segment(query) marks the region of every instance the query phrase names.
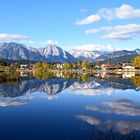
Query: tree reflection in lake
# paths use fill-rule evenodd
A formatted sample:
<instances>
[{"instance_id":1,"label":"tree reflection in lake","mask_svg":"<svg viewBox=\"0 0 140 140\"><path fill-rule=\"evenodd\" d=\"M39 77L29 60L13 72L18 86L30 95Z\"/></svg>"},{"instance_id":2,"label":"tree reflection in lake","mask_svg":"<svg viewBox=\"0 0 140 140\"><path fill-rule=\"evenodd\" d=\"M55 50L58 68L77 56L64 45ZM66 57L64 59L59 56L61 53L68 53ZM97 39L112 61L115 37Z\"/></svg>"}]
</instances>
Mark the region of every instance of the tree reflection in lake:
<instances>
[{"instance_id":1,"label":"tree reflection in lake","mask_svg":"<svg viewBox=\"0 0 140 140\"><path fill-rule=\"evenodd\" d=\"M0 83L7 82L18 82L19 81L20 73L15 72L9 73L11 72L0 72Z\"/></svg>"},{"instance_id":2,"label":"tree reflection in lake","mask_svg":"<svg viewBox=\"0 0 140 140\"><path fill-rule=\"evenodd\" d=\"M134 76L133 78L132 76L132 81L136 87L140 88L140 76Z\"/></svg>"}]
</instances>

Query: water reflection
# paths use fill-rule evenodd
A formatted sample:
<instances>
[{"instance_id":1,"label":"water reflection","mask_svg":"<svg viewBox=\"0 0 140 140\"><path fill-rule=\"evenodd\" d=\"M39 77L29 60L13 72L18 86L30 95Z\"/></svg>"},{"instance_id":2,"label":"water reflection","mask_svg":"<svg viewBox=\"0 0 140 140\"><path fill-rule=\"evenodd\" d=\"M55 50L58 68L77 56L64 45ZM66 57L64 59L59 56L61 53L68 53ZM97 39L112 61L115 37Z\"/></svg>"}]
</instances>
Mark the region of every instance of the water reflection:
<instances>
[{"instance_id":1,"label":"water reflection","mask_svg":"<svg viewBox=\"0 0 140 140\"><path fill-rule=\"evenodd\" d=\"M93 116L81 115L77 115L76 118L86 122L91 125L95 125L98 129L104 132L112 132L110 131L118 132L124 135L125 134L127 134L135 130L140 130L140 122L134 121L135 122L131 121L124 121L126 120L118 121L109 119L107 120L102 120Z\"/></svg>"},{"instance_id":2,"label":"water reflection","mask_svg":"<svg viewBox=\"0 0 140 140\"><path fill-rule=\"evenodd\" d=\"M9 99L5 98L7 99L1 98L0 99L0 107L12 106L23 105L27 103L27 100L23 99Z\"/></svg>"},{"instance_id":3,"label":"water reflection","mask_svg":"<svg viewBox=\"0 0 140 140\"><path fill-rule=\"evenodd\" d=\"M48 94L49 95L53 95L58 93L67 88L75 82L75 80L74 79L70 79L58 78L60 79L55 78L51 78L47 80L42 80L34 79L35 78L31 79L23 80L18 83L4 83L0 84L0 97L9 97L13 98L15 97L24 95L28 93L39 92L44 92Z\"/></svg>"},{"instance_id":4,"label":"water reflection","mask_svg":"<svg viewBox=\"0 0 140 140\"><path fill-rule=\"evenodd\" d=\"M104 113L113 113L119 115L124 115L133 116L140 115L140 104L132 101L130 100L122 99L120 100L102 101L102 106L103 104L104 108L101 106L95 106L97 105L90 106L86 106L86 109L92 111L98 111Z\"/></svg>"},{"instance_id":5,"label":"water reflection","mask_svg":"<svg viewBox=\"0 0 140 140\"><path fill-rule=\"evenodd\" d=\"M140 76L135 76L131 78L127 79L126 79L121 76L112 75L111 74L109 78L94 77L88 74L79 75L73 74L66 74L60 76L62 77L57 77L57 75L49 75L47 74L44 76L35 75L35 77L30 75L19 77L19 75L12 74L13 78L10 79L10 77L11 76L7 76L9 79L4 78L0 77L0 82L1 80L0 87L0 96L3 97L9 97L13 98L19 96L25 95L27 93L40 92L44 92L48 94L49 95L53 95L61 92L62 90L67 89L71 91L79 92L79 94L95 95L103 94L101 93L106 94L110 95L110 94L114 93L114 89L125 90L130 89L139 90L140 82ZM5 77L5 76L4 74L3 77Z\"/></svg>"},{"instance_id":6,"label":"water reflection","mask_svg":"<svg viewBox=\"0 0 140 140\"><path fill-rule=\"evenodd\" d=\"M73 91L78 94L91 95L97 95L106 94L110 95L114 93L116 89L121 90L125 90L130 89L139 90L140 84L140 76L134 76L128 79L122 77L124 76L120 75L115 75L107 74L106 78L102 78L100 75L86 74L79 75L79 74L62 74L55 73L57 74L51 73L41 73L35 73L35 75L34 76L30 74L22 74L20 77L19 73L13 73L11 74L4 74L0 75L0 97L9 97L13 98L24 95L28 93L39 92L44 92L48 94L49 95L54 95L61 92L66 89L70 91ZM52 98L51 96L50 99Z\"/></svg>"},{"instance_id":7,"label":"water reflection","mask_svg":"<svg viewBox=\"0 0 140 140\"><path fill-rule=\"evenodd\" d=\"M139 135L140 127L140 104L139 100L140 80L140 76L137 74L130 74L126 76L126 73L120 74L107 74L103 73L103 75L99 73L95 74L91 74L63 73L41 73L27 74L12 73L12 75L7 73L0 74L0 112L2 107L6 107L4 108L19 106L28 106L29 102L36 99L38 103L40 102L39 97L52 101L45 106L49 108L49 114L45 109L42 111L45 115L45 110L49 115L51 108L55 113L49 118L45 117L42 121L52 118L52 119L48 121L57 122L53 125L59 124L59 122L64 123L70 122L71 123L63 126L63 130L67 129L70 124L74 124L71 128L73 134L77 136L78 132L82 133L80 127L84 128L87 132L92 131L92 136L90 139L99 139L109 139L113 136L115 140L118 139L125 139L133 135L136 130ZM62 93L66 93L62 95L61 102L63 98L63 105L60 101L61 110L58 111L59 108L55 107L52 109L53 106L58 106L59 95ZM40 111L41 109L38 104L32 106L31 108L38 107ZM81 136L75 139L87 139L87 134L85 138ZM62 118L67 114L68 114L68 118ZM35 96L34 93L37 93L41 96ZM53 116L57 116L60 118L58 120ZM55 130L58 126L55 128L49 128ZM136 138L140 138L138 134ZM63 120L68 119L66 122ZM43 126L45 126L43 121ZM61 114L59 111L62 111ZM58 137L56 136L54 139ZM40 126L40 124L37 125Z\"/></svg>"}]
</instances>

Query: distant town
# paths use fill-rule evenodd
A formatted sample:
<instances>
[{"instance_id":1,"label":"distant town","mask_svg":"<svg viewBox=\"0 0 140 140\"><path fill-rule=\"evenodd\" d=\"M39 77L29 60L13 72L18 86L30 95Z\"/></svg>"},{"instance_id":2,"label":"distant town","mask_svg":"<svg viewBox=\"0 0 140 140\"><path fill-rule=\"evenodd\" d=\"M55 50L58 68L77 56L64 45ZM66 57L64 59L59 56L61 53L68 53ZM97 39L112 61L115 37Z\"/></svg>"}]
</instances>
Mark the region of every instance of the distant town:
<instances>
[{"instance_id":1,"label":"distant town","mask_svg":"<svg viewBox=\"0 0 140 140\"><path fill-rule=\"evenodd\" d=\"M57 62L55 63L41 62L43 61L38 62L34 62L34 65L32 62L28 61L28 63L25 63L23 64L18 61L14 61L16 62L10 64L6 62L2 59L0 61L0 72L14 72L23 71L27 72L36 71L49 71L53 72L57 71L78 72L113 72L130 71L140 71L140 56L136 56L135 58L130 61L132 62L122 63L113 64L111 63L93 62L93 63L86 61L80 61L73 63L68 62L64 63Z\"/></svg>"}]
</instances>

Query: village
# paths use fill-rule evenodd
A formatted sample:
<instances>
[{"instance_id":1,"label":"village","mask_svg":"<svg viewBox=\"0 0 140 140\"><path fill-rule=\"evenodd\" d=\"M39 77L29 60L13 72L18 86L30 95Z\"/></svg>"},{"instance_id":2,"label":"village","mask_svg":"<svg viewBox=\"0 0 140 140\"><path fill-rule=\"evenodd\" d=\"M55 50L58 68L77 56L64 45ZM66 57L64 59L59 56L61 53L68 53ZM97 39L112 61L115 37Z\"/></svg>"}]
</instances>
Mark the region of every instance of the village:
<instances>
[{"instance_id":1,"label":"village","mask_svg":"<svg viewBox=\"0 0 140 140\"><path fill-rule=\"evenodd\" d=\"M66 63L62 64L60 63L56 63L54 64L50 64L53 71L54 70L72 70L70 71L74 70L73 71L77 70L78 71L91 70L101 72L110 72L117 71L115 72L128 71L139 71L140 69L137 68L131 65L131 63L126 63L112 64L108 64L110 63L98 65L97 64L93 66L92 63L90 66L90 64L83 66L78 65L80 64L74 63ZM36 64L20 64L20 70L23 71L27 71L36 70ZM66 65L69 65L67 68Z\"/></svg>"}]
</instances>

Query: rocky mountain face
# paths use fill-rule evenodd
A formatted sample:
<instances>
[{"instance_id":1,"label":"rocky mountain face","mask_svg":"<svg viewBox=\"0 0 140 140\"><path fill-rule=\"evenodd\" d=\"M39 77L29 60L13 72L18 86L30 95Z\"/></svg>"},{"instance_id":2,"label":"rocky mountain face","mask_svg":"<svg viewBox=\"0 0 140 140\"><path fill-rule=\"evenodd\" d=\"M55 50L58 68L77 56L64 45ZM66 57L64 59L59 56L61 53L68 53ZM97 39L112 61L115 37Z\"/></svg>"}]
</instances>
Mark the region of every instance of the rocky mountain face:
<instances>
[{"instance_id":1,"label":"rocky mountain face","mask_svg":"<svg viewBox=\"0 0 140 140\"><path fill-rule=\"evenodd\" d=\"M4 43L0 44L0 58L15 60L29 60L40 61L57 62L62 62L60 63L69 62L75 62L78 60L70 54L59 47L54 45L48 45L47 47L43 48L31 48L33 47L27 48L25 45L12 42L10 43Z\"/></svg>"},{"instance_id":2,"label":"rocky mountain face","mask_svg":"<svg viewBox=\"0 0 140 140\"><path fill-rule=\"evenodd\" d=\"M125 57L130 57L131 55L131 59L134 55L134 57L140 54L140 49L135 49L137 50L131 51L126 50L116 51L109 53L101 55L95 59L99 61L104 61L105 60L117 58L127 56Z\"/></svg>"},{"instance_id":3,"label":"rocky mountain face","mask_svg":"<svg viewBox=\"0 0 140 140\"><path fill-rule=\"evenodd\" d=\"M39 48L38 51L44 58L50 62L63 62L61 63L66 62L75 62L78 60L69 53L65 51L61 48L57 46L53 45L50 45L45 48Z\"/></svg>"},{"instance_id":4,"label":"rocky mountain face","mask_svg":"<svg viewBox=\"0 0 140 140\"><path fill-rule=\"evenodd\" d=\"M17 60L21 60L23 59L28 60L26 59L31 60L41 60L42 58L42 56L38 53L34 53L36 52L30 51L28 48L27 49L25 45L21 44L19 44L11 42L12 43L4 43L0 44L0 58L8 59Z\"/></svg>"},{"instance_id":5,"label":"rocky mountain face","mask_svg":"<svg viewBox=\"0 0 140 140\"><path fill-rule=\"evenodd\" d=\"M72 55L76 58L81 61L86 60L90 62L96 61L95 60L95 59L103 54L105 54L105 52L94 51L80 50L71 50L70 53Z\"/></svg>"},{"instance_id":6,"label":"rocky mountain face","mask_svg":"<svg viewBox=\"0 0 140 140\"><path fill-rule=\"evenodd\" d=\"M55 45L48 45L47 47L41 48L26 47L24 44L20 44L12 42L8 43L4 43L0 44L0 58L6 59L17 60L23 60L38 61L57 62L65 63L66 62L74 62L86 60L90 62L103 61L112 62L113 60L113 63L117 61L118 62L123 62L123 60L128 61L132 60L135 56L140 55L140 49L137 49L133 51L124 50L120 51L109 52L97 51L76 50L72 50L68 52L63 50L63 49Z\"/></svg>"},{"instance_id":7,"label":"rocky mountain face","mask_svg":"<svg viewBox=\"0 0 140 140\"><path fill-rule=\"evenodd\" d=\"M90 62L103 61L103 63L109 62L112 63L124 62L128 62L132 60L135 56L140 55L140 49L137 49L133 51L123 50L111 52L98 51L94 51L80 50L71 50L70 53L72 55L76 58L81 61L86 60Z\"/></svg>"}]
</instances>

